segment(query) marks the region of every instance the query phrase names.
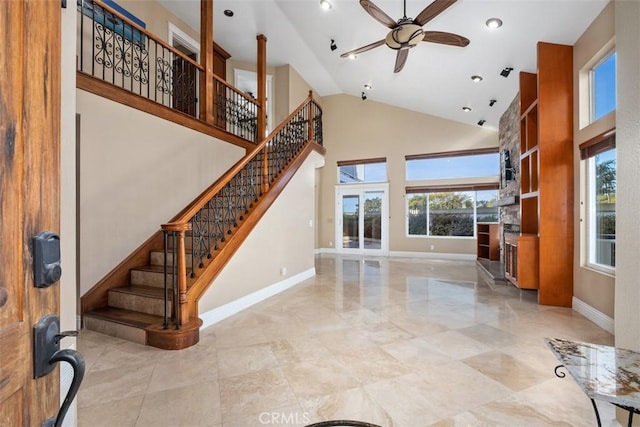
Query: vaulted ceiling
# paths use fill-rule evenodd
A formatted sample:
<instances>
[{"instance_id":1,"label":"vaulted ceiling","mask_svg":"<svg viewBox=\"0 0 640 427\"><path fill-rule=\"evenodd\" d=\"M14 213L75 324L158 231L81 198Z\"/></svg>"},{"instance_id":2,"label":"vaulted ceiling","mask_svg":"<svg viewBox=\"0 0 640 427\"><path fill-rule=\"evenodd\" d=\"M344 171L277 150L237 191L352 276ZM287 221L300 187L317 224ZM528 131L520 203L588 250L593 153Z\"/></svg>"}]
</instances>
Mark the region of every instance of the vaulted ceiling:
<instances>
[{"instance_id":1,"label":"vaulted ceiling","mask_svg":"<svg viewBox=\"0 0 640 427\"><path fill-rule=\"evenodd\" d=\"M238 60L256 62L256 34L264 34L267 38L267 63L272 66L291 64L321 96L343 93L360 96L366 84L373 86L367 93L368 99L473 125L485 119L484 127L497 128L500 117L518 91L518 72L523 71L536 72L536 42L541 41L572 45L607 4L608 0L459 0L425 25L424 30L456 33L470 39L470 44L464 48L423 42L410 50L407 63L400 73L393 73L396 52L384 45L359 55L355 60L341 58L340 54L382 39L390 30L366 13L357 0L330 0L334 6L328 11L320 7L320 0L214 0L214 39ZM200 0L159 0L193 28L199 30ZM395 20L403 17L403 2L399 0L373 0L376 5ZM416 17L431 1L407 0L407 16ZM493 17L501 19L504 25L497 29L488 29L484 22ZM505 67L514 68L507 78L499 74ZM471 80L471 75L480 75L484 79L477 83ZM223 10L233 10L233 17L226 17ZM335 50L329 49L332 38L337 46ZM462 107L470 107L472 111L464 112ZM492 107L490 100L497 100Z\"/></svg>"}]
</instances>

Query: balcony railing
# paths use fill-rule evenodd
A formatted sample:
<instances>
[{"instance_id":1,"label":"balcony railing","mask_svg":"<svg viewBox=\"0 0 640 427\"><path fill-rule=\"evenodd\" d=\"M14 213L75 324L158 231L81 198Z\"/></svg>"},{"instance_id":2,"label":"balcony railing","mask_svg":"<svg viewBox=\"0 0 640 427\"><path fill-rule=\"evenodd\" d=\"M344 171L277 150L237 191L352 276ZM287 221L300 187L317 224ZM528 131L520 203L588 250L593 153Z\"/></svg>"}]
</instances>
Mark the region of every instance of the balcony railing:
<instances>
[{"instance_id":1,"label":"balcony railing","mask_svg":"<svg viewBox=\"0 0 640 427\"><path fill-rule=\"evenodd\" d=\"M200 80L204 67L186 54L170 45L118 11L99 0L77 0L78 20L78 70L101 80L175 110L197 118L199 113L198 105ZM255 143L259 141L256 124L259 109L256 100L236 89L223 80L214 76L215 82L214 106L215 116L214 125L230 133Z\"/></svg>"}]
</instances>

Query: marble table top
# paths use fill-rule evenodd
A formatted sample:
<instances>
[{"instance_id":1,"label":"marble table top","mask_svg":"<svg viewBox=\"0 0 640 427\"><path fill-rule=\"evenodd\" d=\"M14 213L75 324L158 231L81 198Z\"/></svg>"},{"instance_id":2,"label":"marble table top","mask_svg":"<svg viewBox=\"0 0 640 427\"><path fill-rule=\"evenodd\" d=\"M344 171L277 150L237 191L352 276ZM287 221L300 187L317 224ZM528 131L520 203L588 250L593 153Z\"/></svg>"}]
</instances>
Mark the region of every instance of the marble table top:
<instances>
[{"instance_id":1,"label":"marble table top","mask_svg":"<svg viewBox=\"0 0 640 427\"><path fill-rule=\"evenodd\" d=\"M554 339L546 338L546 343L554 354L589 398L605 401L622 406L640 409L640 353L634 351L603 345L579 342L562 339Z\"/></svg>"}]
</instances>

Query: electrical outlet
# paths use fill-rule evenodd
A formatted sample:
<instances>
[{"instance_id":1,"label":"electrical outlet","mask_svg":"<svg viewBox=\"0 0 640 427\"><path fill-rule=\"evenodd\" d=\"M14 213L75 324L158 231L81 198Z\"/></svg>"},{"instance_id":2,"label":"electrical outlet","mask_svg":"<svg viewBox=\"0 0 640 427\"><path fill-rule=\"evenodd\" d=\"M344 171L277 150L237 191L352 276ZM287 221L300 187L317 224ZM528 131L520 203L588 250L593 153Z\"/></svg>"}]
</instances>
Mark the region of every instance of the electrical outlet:
<instances>
[{"instance_id":1,"label":"electrical outlet","mask_svg":"<svg viewBox=\"0 0 640 427\"><path fill-rule=\"evenodd\" d=\"M280 271L280 275L283 276L285 276L287 273L287 268L285 267L281 267Z\"/></svg>"},{"instance_id":2,"label":"electrical outlet","mask_svg":"<svg viewBox=\"0 0 640 427\"><path fill-rule=\"evenodd\" d=\"M333 247L333 243L331 240L329 243L329 247Z\"/></svg>"},{"instance_id":3,"label":"electrical outlet","mask_svg":"<svg viewBox=\"0 0 640 427\"><path fill-rule=\"evenodd\" d=\"M435 245L430 245L429 249L432 251L435 250Z\"/></svg>"}]
</instances>

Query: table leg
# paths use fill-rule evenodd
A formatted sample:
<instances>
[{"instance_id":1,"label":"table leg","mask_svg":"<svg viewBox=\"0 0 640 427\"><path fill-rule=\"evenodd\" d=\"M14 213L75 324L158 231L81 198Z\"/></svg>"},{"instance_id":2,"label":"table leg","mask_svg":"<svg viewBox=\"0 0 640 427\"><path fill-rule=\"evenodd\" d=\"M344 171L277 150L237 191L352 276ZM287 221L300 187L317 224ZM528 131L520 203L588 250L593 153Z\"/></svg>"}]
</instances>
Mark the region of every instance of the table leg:
<instances>
[{"instance_id":1,"label":"table leg","mask_svg":"<svg viewBox=\"0 0 640 427\"><path fill-rule=\"evenodd\" d=\"M633 422L633 417L634 413L633 411L629 411L628 423L628 427L631 427Z\"/></svg>"},{"instance_id":2,"label":"table leg","mask_svg":"<svg viewBox=\"0 0 640 427\"><path fill-rule=\"evenodd\" d=\"M601 427L601 422L598 409L596 405L596 403L594 399L590 399L596 416L597 422L598 427Z\"/></svg>"}]
</instances>

